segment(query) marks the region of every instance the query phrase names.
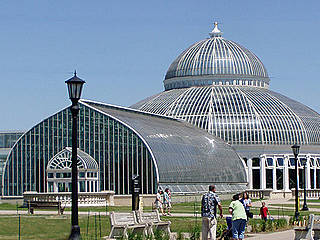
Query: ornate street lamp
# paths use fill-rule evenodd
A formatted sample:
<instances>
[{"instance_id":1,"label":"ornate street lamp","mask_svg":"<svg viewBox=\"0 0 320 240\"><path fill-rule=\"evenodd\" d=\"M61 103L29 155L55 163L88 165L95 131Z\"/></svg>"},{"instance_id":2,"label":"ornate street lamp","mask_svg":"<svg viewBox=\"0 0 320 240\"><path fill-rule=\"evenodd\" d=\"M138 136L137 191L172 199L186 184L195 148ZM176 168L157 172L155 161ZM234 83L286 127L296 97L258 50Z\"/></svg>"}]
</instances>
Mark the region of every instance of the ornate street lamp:
<instances>
[{"instance_id":1,"label":"ornate street lamp","mask_svg":"<svg viewBox=\"0 0 320 240\"><path fill-rule=\"evenodd\" d=\"M78 186L77 159L77 120L79 109L78 102L81 96L82 88L85 81L77 77L76 70L74 76L66 81L65 82L68 88L69 97L73 104L69 107L72 114L72 219L71 221L72 225L71 229L71 233L69 237L69 240L81 239L80 228L78 222Z\"/></svg>"},{"instance_id":2,"label":"ornate street lamp","mask_svg":"<svg viewBox=\"0 0 320 240\"><path fill-rule=\"evenodd\" d=\"M308 211L309 210L307 206L306 193L306 168L307 160L308 159L304 158L300 160L302 161L301 162L304 167L304 201L303 208L300 210L304 211Z\"/></svg>"},{"instance_id":3,"label":"ornate street lamp","mask_svg":"<svg viewBox=\"0 0 320 240\"><path fill-rule=\"evenodd\" d=\"M292 149L295 160L295 219L298 220L299 216L298 196L298 158L300 147L300 146L296 144L291 147Z\"/></svg>"}]
</instances>

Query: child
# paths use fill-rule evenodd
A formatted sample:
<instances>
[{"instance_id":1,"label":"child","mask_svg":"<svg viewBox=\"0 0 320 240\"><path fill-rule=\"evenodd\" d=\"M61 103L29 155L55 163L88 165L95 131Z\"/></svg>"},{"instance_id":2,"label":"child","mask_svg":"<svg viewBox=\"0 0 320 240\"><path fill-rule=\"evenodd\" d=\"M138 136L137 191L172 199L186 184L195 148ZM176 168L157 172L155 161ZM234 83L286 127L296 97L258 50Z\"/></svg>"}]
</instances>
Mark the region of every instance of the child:
<instances>
[{"instance_id":1,"label":"child","mask_svg":"<svg viewBox=\"0 0 320 240\"><path fill-rule=\"evenodd\" d=\"M268 209L265 205L265 202L262 202L262 207L260 208L260 212L259 216L261 216L261 220L262 219L266 221L267 221L267 216L269 215L270 218L270 213Z\"/></svg>"}]
</instances>

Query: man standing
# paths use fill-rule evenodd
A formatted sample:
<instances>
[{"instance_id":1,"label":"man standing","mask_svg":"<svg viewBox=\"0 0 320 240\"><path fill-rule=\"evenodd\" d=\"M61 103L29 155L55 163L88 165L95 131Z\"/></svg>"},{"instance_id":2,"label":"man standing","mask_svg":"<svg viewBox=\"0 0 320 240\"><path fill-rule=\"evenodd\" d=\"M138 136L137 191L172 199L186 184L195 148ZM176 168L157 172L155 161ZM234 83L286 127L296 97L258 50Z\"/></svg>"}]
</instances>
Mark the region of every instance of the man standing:
<instances>
[{"instance_id":1,"label":"man standing","mask_svg":"<svg viewBox=\"0 0 320 240\"><path fill-rule=\"evenodd\" d=\"M223 217L222 210L222 208L220 200L217 194L215 193L216 189L214 185L210 185L209 188L209 192L203 195L202 200L201 210L202 222L202 240L208 240L208 234L210 235L210 239L212 240L216 240L216 232L217 222L216 218L217 206L218 206L220 213L220 217Z\"/></svg>"}]
</instances>

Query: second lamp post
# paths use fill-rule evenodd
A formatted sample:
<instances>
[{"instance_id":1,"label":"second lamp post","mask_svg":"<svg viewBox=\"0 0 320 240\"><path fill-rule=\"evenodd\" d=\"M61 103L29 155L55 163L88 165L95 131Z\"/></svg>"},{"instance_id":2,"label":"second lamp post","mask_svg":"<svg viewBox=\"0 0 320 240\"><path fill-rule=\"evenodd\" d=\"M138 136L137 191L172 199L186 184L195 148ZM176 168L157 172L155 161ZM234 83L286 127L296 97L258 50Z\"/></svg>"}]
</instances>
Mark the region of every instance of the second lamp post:
<instances>
[{"instance_id":1,"label":"second lamp post","mask_svg":"<svg viewBox=\"0 0 320 240\"><path fill-rule=\"evenodd\" d=\"M300 147L300 146L296 144L291 147L292 149L295 160L295 219L298 220L299 216L298 196L298 158Z\"/></svg>"},{"instance_id":2,"label":"second lamp post","mask_svg":"<svg viewBox=\"0 0 320 240\"><path fill-rule=\"evenodd\" d=\"M306 169L307 159L303 158L302 160L301 158L301 162L304 168L304 201L303 208L300 210L304 211L308 211L309 210L307 206L306 193Z\"/></svg>"}]
</instances>

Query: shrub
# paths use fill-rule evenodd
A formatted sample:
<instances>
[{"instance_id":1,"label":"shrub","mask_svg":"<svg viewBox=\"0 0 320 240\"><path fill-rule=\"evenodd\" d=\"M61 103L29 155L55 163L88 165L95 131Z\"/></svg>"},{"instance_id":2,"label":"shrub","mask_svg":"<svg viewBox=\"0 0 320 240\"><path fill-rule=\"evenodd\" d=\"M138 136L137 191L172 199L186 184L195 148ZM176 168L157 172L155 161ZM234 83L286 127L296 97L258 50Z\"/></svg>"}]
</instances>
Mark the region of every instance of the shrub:
<instances>
[{"instance_id":1,"label":"shrub","mask_svg":"<svg viewBox=\"0 0 320 240\"><path fill-rule=\"evenodd\" d=\"M284 218L280 218L282 219L272 220L268 220L266 221L258 219L250 219L249 224L252 228L252 232L259 232L270 231L274 231L278 229L282 229L287 227L288 225L288 221Z\"/></svg>"},{"instance_id":2,"label":"shrub","mask_svg":"<svg viewBox=\"0 0 320 240\"><path fill-rule=\"evenodd\" d=\"M269 219L269 221L268 219L265 223L265 231L274 231L275 229L274 221Z\"/></svg>"},{"instance_id":3,"label":"shrub","mask_svg":"<svg viewBox=\"0 0 320 240\"><path fill-rule=\"evenodd\" d=\"M295 221L294 217L290 217L289 221L289 225L294 225Z\"/></svg>"},{"instance_id":4,"label":"shrub","mask_svg":"<svg viewBox=\"0 0 320 240\"><path fill-rule=\"evenodd\" d=\"M128 240L143 240L143 236L142 233L136 233L132 231L128 231Z\"/></svg>"},{"instance_id":5,"label":"shrub","mask_svg":"<svg viewBox=\"0 0 320 240\"><path fill-rule=\"evenodd\" d=\"M217 225L216 233L217 237L221 237L223 233L227 228L227 224L225 223L221 223Z\"/></svg>"},{"instance_id":6,"label":"shrub","mask_svg":"<svg viewBox=\"0 0 320 240\"><path fill-rule=\"evenodd\" d=\"M252 228L252 232L256 232L254 233L258 232L259 228L258 230L258 226L257 221L250 221L251 223Z\"/></svg>"},{"instance_id":7,"label":"shrub","mask_svg":"<svg viewBox=\"0 0 320 240\"><path fill-rule=\"evenodd\" d=\"M156 229L154 232L154 239L157 240L169 240L170 238L169 234L166 232Z\"/></svg>"},{"instance_id":8,"label":"shrub","mask_svg":"<svg viewBox=\"0 0 320 240\"><path fill-rule=\"evenodd\" d=\"M193 240L199 240L200 238L200 230L201 232L200 227L197 223L193 228L192 227L190 239Z\"/></svg>"},{"instance_id":9,"label":"shrub","mask_svg":"<svg viewBox=\"0 0 320 240\"><path fill-rule=\"evenodd\" d=\"M282 218L280 219L279 219L275 221L276 229L280 229L284 228L288 226L288 223L286 219Z\"/></svg>"}]
</instances>

